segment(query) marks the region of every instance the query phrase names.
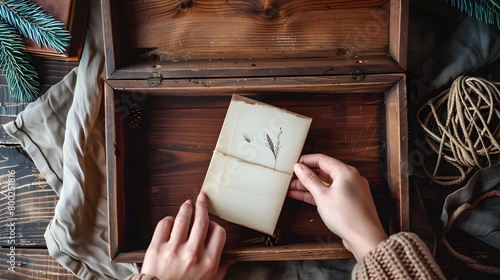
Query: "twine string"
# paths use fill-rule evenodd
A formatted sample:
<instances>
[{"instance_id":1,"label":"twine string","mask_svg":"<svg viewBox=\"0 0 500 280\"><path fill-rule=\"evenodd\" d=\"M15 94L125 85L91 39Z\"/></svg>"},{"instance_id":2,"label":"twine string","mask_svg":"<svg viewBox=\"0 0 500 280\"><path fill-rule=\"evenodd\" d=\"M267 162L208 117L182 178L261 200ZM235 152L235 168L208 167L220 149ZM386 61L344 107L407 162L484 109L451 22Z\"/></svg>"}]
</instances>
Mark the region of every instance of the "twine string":
<instances>
[{"instance_id":1,"label":"twine string","mask_svg":"<svg viewBox=\"0 0 500 280\"><path fill-rule=\"evenodd\" d=\"M424 171L435 183L448 186L458 184L464 181L473 169L486 167L491 165L493 160L492 156L500 154L500 83L492 82L481 78L460 76L452 83L451 87L445 90L435 97L431 99L418 110L417 119L425 134L425 138L430 147L438 156L432 175L424 166ZM438 175L443 160L458 170L459 175ZM427 113L421 118L425 111Z\"/></svg>"},{"instance_id":2,"label":"twine string","mask_svg":"<svg viewBox=\"0 0 500 280\"><path fill-rule=\"evenodd\" d=\"M459 206L450 216L447 223L439 237L439 241L444 245L451 255L465 263L468 266L479 271L491 274L500 276L500 267L485 265L474 259L455 250L449 243L446 239L445 236L451 228L451 227L454 222L463 212L467 210L474 209L479 203L488 198L497 196L500 197L500 190L491 190L484 193L479 197L472 202L467 202Z\"/></svg>"}]
</instances>

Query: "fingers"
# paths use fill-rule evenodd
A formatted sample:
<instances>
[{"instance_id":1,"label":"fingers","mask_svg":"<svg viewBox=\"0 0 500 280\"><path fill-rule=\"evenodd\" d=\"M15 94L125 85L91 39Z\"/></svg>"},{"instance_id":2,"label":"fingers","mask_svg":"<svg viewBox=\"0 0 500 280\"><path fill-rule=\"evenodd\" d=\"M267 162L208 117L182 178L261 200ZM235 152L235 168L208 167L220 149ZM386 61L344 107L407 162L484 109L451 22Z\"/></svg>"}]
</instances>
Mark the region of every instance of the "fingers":
<instances>
[{"instance_id":1,"label":"fingers","mask_svg":"<svg viewBox=\"0 0 500 280\"><path fill-rule=\"evenodd\" d=\"M206 198L205 194L201 193L198 196L196 201L195 216L191 233L189 238L189 242L192 242L194 246L198 247L204 245L209 225L209 219L208 215Z\"/></svg>"},{"instance_id":2,"label":"fingers","mask_svg":"<svg viewBox=\"0 0 500 280\"><path fill-rule=\"evenodd\" d=\"M293 179L290 184L289 189L290 190L296 190L303 191L307 191L307 188L304 187L302 183L301 183L299 179Z\"/></svg>"},{"instance_id":3,"label":"fingers","mask_svg":"<svg viewBox=\"0 0 500 280\"><path fill-rule=\"evenodd\" d=\"M322 182L320 178L308 167L300 163L294 164L294 171L297 177L301 184L295 183L294 185L297 189L297 191L303 192L302 187L310 193L314 197L320 197L322 190L326 186ZM301 198L310 201L310 198L304 194L305 195ZM292 190L293 195L300 195L300 194Z\"/></svg>"},{"instance_id":4,"label":"fingers","mask_svg":"<svg viewBox=\"0 0 500 280\"><path fill-rule=\"evenodd\" d=\"M298 179L291 182L288 194L289 197L306 202L315 206L317 201L313 198L319 198L325 186L330 186L337 174L350 167L340 161L322 154L312 154L310 155L303 155L294 167L294 171Z\"/></svg>"},{"instance_id":5,"label":"fingers","mask_svg":"<svg viewBox=\"0 0 500 280\"><path fill-rule=\"evenodd\" d=\"M175 218L170 238L170 241L174 242L181 243L186 241L192 214L192 204L191 200L188 200L182 204L176 217Z\"/></svg>"},{"instance_id":6,"label":"fingers","mask_svg":"<svg viewBox=\"0 0 500 280\"><path fill-rule=\"evenodd\" d=\"M311 193L306 191L293 190L289 190L287 194L287 196L296 200L303 201L307 203L312 205L316 205L316 203Z\"/></svg>"},{"instance_id":7,"label":"fingers","mask_svg":"<svg viewBox=\"0 0 500 280\"><path fill-rule=\"evenodd\" d=\"M311 154L307 155L303 155L299 160L300 163L302 163L311 168L318 168L334 180L338 173L344 171L347 169L351 169L352 167L334 158L327 156L323 154Z\"/></svg>"},{"instance_id":8,"label":"fingers","mask_svg":"<svg viewBox=\"0 0 500 280\"><path fill-rule=\"evenodd\" d=\"M208 252L213 255L216 259L220 259L225 242L226 238L226 234L225 229L216 223L212 221L209 222L209 223L206 240L205 242L205 246Z\"/></svg>"},{"instance_id":9,"label":"fingers","mask_svg":"<svg viewBox=\"0 0 500 280\"><path fill-rule=\"evenodd\" d=\"M163 218L157 225L153 234L153 235L150 246L157 246L157 244L165 243L169 240L171 232L174 222L174 218L170 216Z\"/></svg>"}]
</instances>

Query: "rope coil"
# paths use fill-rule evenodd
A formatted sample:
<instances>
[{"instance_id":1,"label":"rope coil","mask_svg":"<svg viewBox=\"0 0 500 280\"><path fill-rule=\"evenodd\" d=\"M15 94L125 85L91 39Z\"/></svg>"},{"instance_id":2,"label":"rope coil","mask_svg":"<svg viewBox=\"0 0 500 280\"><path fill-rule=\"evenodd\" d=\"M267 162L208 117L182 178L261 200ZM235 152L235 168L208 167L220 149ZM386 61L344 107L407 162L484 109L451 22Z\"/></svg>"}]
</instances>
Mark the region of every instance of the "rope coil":
<instances>
[{"instance_id":1,"label":"rope coil","mask_svg":"<svg viewBox=\"0 0 500 280\"><path fill-rule=\"evenodd\" d=\"M500 267L484 265L479 262L473 258L463 254L455 250L445 238L445 236L451 228L451 227L454 222L463 212L467 210L474 209L479 203L488 198L496 196L500 197L500 190L492 190L483 194L471 203L465 203L459 206L452 214L448 220L447 224L443 230L441 234L439 239L444 245L451 255L465 263L468 266L479 271L491 274L500 276Z\"/></svg>"},{"instance_id":2,"label":"rope coil","mask_svg":"<svg viewBox=\"0 0 500 280\"><path fill-rule=\"evenodd\" d=\"M434 183L447 186L462 183L474 168L483 168L492 164L492 156L500 154L500 83L491 82L481 78L460 76L452 84L450 88L445 90L437 96L431 99L418 110L417 117L419 124L424 130L426 140L432 150L438 154L436 165L432 174L423 168ZM453 166L459 171L460 175L437 175L442 159ZM424 111L428 113L421 118Z\"/></svg>"}]
</instances>

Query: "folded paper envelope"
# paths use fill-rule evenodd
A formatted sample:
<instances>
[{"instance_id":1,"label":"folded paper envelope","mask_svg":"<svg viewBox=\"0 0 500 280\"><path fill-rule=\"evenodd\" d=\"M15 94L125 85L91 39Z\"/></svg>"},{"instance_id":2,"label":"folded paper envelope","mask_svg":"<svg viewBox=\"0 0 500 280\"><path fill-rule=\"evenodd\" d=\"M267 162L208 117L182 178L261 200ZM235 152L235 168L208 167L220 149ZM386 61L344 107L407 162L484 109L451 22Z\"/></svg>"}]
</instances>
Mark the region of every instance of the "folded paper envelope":
<instances>
[{"instance_id":1,"label":"folded paper envelope","mask_svg":"<svg viewBox=\"0 0 500 280\"><path fill-rule=\"evenodd\" d=\"M208 198L209 213L231 222L271 235L275 229L293 172L293 166L299 159L312 119L263 103L237 95L233 95L201 190Z\"/></svg>"}]
</instances>

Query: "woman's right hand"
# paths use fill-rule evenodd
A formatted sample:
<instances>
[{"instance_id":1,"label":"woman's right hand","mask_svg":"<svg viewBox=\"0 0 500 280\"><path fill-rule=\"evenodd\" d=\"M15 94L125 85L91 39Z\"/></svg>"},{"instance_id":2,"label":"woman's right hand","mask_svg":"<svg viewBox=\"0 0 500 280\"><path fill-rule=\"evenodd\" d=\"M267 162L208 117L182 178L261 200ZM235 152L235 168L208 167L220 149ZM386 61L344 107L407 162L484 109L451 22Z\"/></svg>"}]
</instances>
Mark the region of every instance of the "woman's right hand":
<instances>
[{"instance_id":1,"label":"woman's right hand","mask_svg":"<svg viewBox=\"0 0 500 280\"><path fill-rule=\"evenodd\" d=\"M387 235L382 227L373 201L368 182L364 177L360 175L357 169L331 157L321 154L311 154L302 156L294 167L294 172L298 178L291 181L288 196L317 206L318 211L325 225L335 234L342 238L345 247L353 253L358 262L372 250L376 248L381 241L387 239Z\"/></svg>"}]
</instances>

